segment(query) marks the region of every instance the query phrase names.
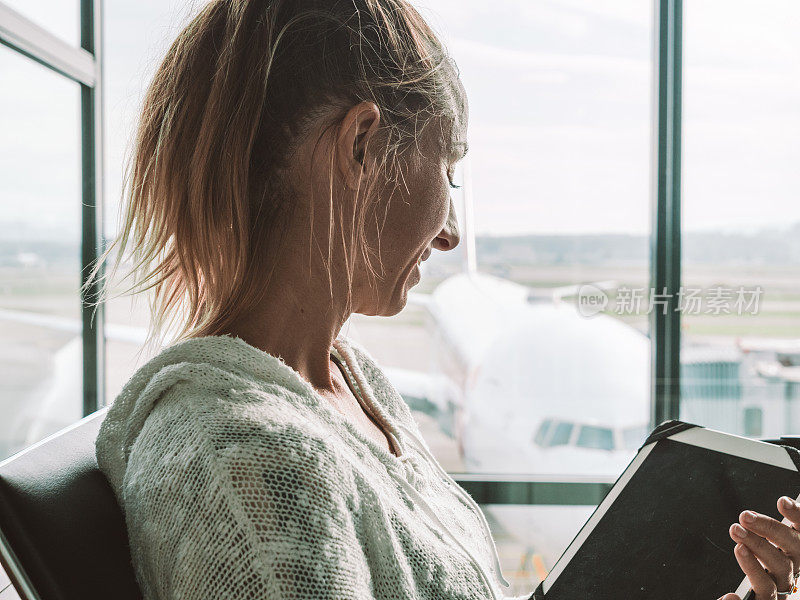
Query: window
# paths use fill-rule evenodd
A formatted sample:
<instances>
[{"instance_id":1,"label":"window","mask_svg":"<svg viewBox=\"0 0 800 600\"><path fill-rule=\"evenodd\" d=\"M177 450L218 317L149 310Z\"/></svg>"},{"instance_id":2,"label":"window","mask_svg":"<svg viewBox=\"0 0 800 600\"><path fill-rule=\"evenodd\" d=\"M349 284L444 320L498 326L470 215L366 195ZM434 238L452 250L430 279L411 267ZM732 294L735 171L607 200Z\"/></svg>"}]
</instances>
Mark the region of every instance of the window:
<instances>
[{"instance_id":1,"label":"window","mask_svg":"<svg viewBox=\"0 0 800 600\"><path fill-rule=\"evenodd\" d=\"M584 425L580 427L576 444L579 447L593 449L614 450L613 430L608 428Z\"/></svg>"},{"instance_id":2,"label":"window","mask_svg":"<svg viewBox=\"0 0 800 600\"><path fill-rule=\"evenodd\" d=\"M3 83L0 93L0 130L3 142L0 146L0 240L0 306L3 337L3 375L0 390L0 460L81 418L83 393L80 288L81 194L80 90L78 85L4 46L0 46L0 71Z\"/></svg>"},{"instance_id":3,"label":"window","mask_svg":"<svg viewBox=\"0 0 800 600\"><path fill-rule=\"evenodd\" d=\"M796 242L800 226L800 205L797 201L800 184L800 88L797 75L800 71L800 4L775 0L760 3L757 12L749 2L713 0L699 3L684 3L683 216L682 284L686 294L686 307L682 313L681 419L737 434L769 438L800 433L800 413L792 396L791 370L800 364L800 354L791 342L800 335L800 257Z\"/></svg>"},{"instance_id":4,"label":"window","mask_svg":"<svg viewBox=\"0 0 800 600\"><path fill-rule=\"evenodd\" d=\"M148 83L159 63L177 34L199 10L202 4L189 0L167 0L156 2L117 1L104 3L105 38L104 57L106 83L105 104L106 111L107 197L104 226L107 239L112 240L118 233L118 218L123 185L123 170L127 150L137 123L138 113ZM125 335L108 335L106 343L106 381L105 396L108 403L113 401L134 371L153 356L142 349L145 333L150 324L149 303L152 294L151 290L133 298L121 296L110 301L106 307L106 318L109 332L120 331ZM125 286L120 286L114 293L121 292Z\"/></svg>"},{"instance_id":5,"label":"window","mask_svg":"<svg viewBox=\"0 0 800 600\"><path fill-rule=\"evenodd\" d=\"M645 441L649 432L649 427L630 427L622 429L622 440L625 449L632 450L637 450Z\"/></svg>"},{"instance_id":6,"label":"window","mask_svg":"<svg viewBox=\"0 0 800 600\"><path fill-rule=\"evenodd\" d=\"M553 433L547 444L548 447L552 447L569 444L573 428L574 427L572 423L560 422L554 426Z\"/></svg>"},{"instance_id":7,"label":"window","mask_svg":"<svg viewBox=\"0 0 800 600\"><path fill-rule=\"evenodd\" d=\"M748 407L744 409L744 436L763 436L763 410L758 407Z\"/></svg>"},{"instance_id":8,"label":"window","mask_svg":"<svg viewBox=\"0 0 800 600\"><path fill-rule=\"evenodd\" d=\"M3 0L3 3L66 42L75 46L80 46L80 15L79 0Z\"/></svg>"},{"instance_id":9,"label":"window","mask_svg":"<svg viewBox=\"0 0 800 600\"><path fill-rule=\"evenodd\" d=\"M552 421L548 419L544 419L540 425L534 437L534 443L540 446L544 446L546 437L552 425Z\"/></svg>"},{"instance_id":10,"label":"window","mask_svg":"<svg viewBox=\"0 0 800 600\"><path fill-rule=\"evenodd\" d=\"M530 442L538 423L553 405L565 410L566 420L590 419L602 426L613 411L625 411L647 425L650 410L648 321L646 315L625 311L620 299L623 288L645 289L649 272L651 60L652 30L650 4L631 3L608 10L573 3L451 2L427 0L418 4L422 13L443 38L458 65L469 100L468 156L456 165L455 178L463 189L452 191L462 235L460 246L449 252L432 252L404 310L390 319L353 315L352 328L382 365L448 375L461 389L463 414L452 446L432 449L437 457L447 457L443 466L452 472L532 473L544 467L535 454L541 446ZM619 467L597 448L611 473Z\"/></svg>"},{"instance_id":11,"label":"window","mask_svg":"<svg viewBox=\"0 0 800 600\"><path fill-rule=\"evenodd\" d=\"M424 0L415 4L445 41L460 70L469 101L468 154L455 168L455 183L463 186L452 193L462 234L460 245L450 252L435 251L423 265L421 281L410 291L408 305L392 318L352 316L351 328L381 365L448 375L459 387L461 398L455 440L433 428L420 427L436 458L457 478L529 476L536 478L615 478L627 458L603 448L617 423L610 415L624 414L645 429L650 415L650 344L647 312L626 309L625 289L636 289L636 301L647 307L641 296L649 281L650 192L652 77L652 3L634 1L609 3ZM503 569L516 575L510 593L524 594L553 564L590 512L585 506L491 506L489 520L511 534L500 544L509 557ZM585 441L595 446L575 450L577 423L589 422L608 431Z\"/></svg>"}]
</instances>

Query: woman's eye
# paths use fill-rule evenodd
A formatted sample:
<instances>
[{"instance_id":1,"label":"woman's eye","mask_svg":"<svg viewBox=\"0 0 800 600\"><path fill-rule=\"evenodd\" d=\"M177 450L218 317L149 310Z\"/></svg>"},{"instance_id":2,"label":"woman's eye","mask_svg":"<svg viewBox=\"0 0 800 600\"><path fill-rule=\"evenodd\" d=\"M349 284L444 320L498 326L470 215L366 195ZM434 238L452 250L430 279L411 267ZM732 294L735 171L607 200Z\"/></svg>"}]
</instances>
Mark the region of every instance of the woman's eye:
<instances>
[{"instance_id":1,"label":"woman's eye","mask_svg":"<svg viewBox=\"0 0 800 600\"><path fill-rule=\"evenodd\" d=\"M462 186L454 184L452 180L452 176L448 173L448 181L451 188L456 189L460 188Z\"/></svg>"}]
</instances>

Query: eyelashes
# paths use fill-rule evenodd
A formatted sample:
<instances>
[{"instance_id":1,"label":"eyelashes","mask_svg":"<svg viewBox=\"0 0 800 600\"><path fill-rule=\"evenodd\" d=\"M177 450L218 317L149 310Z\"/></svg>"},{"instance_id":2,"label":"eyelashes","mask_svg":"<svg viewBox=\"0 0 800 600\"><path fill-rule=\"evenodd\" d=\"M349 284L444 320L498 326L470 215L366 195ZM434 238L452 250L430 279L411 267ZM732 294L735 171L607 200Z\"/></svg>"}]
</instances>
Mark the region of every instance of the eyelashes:
<instances>
[{"instance_id":1,"label":"eyelashes","mask_svg":"<svg viewBox=\"0 0 800 600\"><path fill-rule=\"evenodd\" d=\"M453 183L452 177L449 171L448 171L447 175L450 188L454 189L458 189L462 187Z\"/></svg>"}]
</instances>

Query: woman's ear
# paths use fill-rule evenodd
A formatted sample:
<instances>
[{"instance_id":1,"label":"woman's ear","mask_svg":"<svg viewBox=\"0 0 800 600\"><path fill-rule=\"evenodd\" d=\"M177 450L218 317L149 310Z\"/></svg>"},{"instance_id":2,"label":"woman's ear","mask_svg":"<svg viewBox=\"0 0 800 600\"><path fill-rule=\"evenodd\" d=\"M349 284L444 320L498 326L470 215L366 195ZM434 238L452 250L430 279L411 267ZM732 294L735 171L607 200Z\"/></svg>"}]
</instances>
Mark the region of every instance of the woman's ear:
<instances>
[{"instance_id":1,"label":"woman's ear","mask_svg":"<svg viewBox=\"0 0 800 600\"><path fill-rule=\"evenodd\" d=\"M364 172L368 144L373 140L380 120L380 112L376 104L372 102L362 102L350 109L342 121L339 135L336 141L335 148L336 162L341 176L346 186L352 189L357 189Z\"/></svg>"},{"instance_id":2,"label":"woman's ear","mask_svg":"<svg viewBox=\"0 0 800 600\"><path fill-rule=\"evenodd\" d=\"M365 150L363 144L363 136L366 134L361 134L357 135L353 150L355 158L363 168L364 162Z\"/></svg>"}]
</instances>

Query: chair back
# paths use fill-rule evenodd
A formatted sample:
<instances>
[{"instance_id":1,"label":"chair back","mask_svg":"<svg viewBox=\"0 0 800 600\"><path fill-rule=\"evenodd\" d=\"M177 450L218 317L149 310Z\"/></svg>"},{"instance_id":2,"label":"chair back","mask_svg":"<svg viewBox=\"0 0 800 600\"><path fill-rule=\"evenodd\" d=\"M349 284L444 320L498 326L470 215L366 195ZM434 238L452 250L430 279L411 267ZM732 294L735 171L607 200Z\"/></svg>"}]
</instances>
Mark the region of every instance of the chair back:
<instances>
[{"instance_id":1,"label":"chair back","mask_svg":"<svg viewBox=\"0 0 800 600\"><path fill-rule=\"evenodd\" d=\"M107 409L101 410L0 463L0 561L22 600L142 600L132 566L124 518L109 483L98 467L95 456L95 440Z\"/></svg>"}]
</instances>

